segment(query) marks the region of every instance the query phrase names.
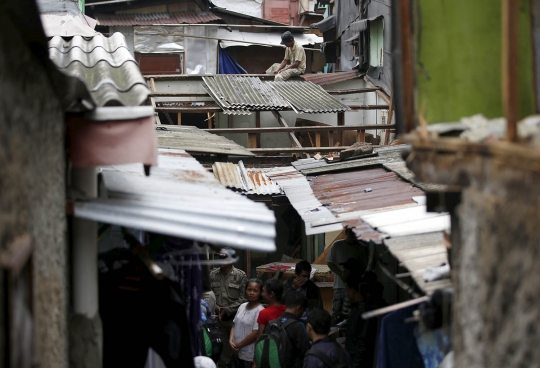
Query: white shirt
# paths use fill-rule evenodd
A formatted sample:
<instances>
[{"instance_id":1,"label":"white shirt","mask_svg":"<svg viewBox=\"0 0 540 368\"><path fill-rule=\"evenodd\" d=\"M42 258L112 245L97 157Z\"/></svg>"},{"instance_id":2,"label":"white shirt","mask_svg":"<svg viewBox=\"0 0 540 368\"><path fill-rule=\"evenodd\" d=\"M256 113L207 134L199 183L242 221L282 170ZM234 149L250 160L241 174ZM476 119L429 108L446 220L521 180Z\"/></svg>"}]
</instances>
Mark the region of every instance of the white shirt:
<instances>
[{"instance_id":1,"label":"white shirt","mask_svg":"<svg viewBox=\"0 0 540 368\"><path fill-rule=\"evenodd\" d=\"M249 310L246 309L248 303L242 303L240 306L233 321L234 323L234 342L238 343L241 341L254 330L258 330L258 326L257 319L260 311L265 308L261 305ZM246 361L253 361L254 355L255 344L253 343L244 347L239 350L239 359Z\"/></svg>"}]
</instances>

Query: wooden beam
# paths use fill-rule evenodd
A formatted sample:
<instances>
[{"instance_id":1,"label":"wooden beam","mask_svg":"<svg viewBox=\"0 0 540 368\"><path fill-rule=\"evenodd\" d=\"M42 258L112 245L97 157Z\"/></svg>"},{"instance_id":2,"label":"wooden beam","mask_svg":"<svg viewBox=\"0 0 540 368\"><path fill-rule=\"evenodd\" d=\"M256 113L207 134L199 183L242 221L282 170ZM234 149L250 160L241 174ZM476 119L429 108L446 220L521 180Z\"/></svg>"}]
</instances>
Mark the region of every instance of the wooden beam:
<instances>
[{"instance_id":1,"label":"wooden beam","mask_svg":"<svg viewBox=\"0 0 540 368\"><path fill-rule=\"evenodd\" d=\"M322 132L319 131L315 132L316 139L315 140L315 145L316 147L320 147L321 145L321 133Z\"/></svg>"},{"instance_id":2,"label":"wooden beam","mask_svg":"<svg viewBox=\"0 0 540 368\"><path fill-rule=\"evenodd\" d=\"M349 146L342 146L338 147L312 147L290 148L260 148L248 149L252 152L256 154L277 153L300 153L335 152L341 151L345 149L349 148Z\"/></svg>"},{"instance_id":3,"label":"wooden beam","mask_svg":"<svg viewBox=\"0 0 540 368\"><path fill-rule=\"evenodd\" d=\"M213 117L212 113L208 112L207 115L208 125L208 129L212 129L213 127L212 117Z\"/></svg>"},{"instance_id":4,"label":"wooden beam","mask_svg":"<svg viewBox=\"0 0 540 368\"><path fill-rule=\"evenodd\" d=\"M388 104L390 104L390 96L389 96L381 89L377 87L365 76L364 77L364 81L373 88L377 90L374 91Z\"/></svg>"},{"instance_id":5,"label":"wooden beam","mask_svg":"<svg viewBox=\"0 0 540 368\"><path fill-rule=\"evenodd\" d=\"M394 129L396 128L395 124L384 125L378 124L372 124L368 125L356 125L334 126L305 126L269 127L253 128L255 127L247 128L218 128L209 130L207 129L202 129L202 130L217 134L233 134L237 133L241 134L250 133L262 133L305 132L317 132L340 131L345 130L352 131L382 129L384 128L389 129Z\"/></svg>"},{"instance_id":6,"label":"wooden beam","mask_svg":"<svg viewBox=\"0 0 540 368\"><path fill-rule=\"evenodd\" d=\"M339 112L337 115L337 125L340 126L344 126L345 124L345 116L344 112ZM341 139L341 145L344 145L345 131L342 130L341 132L341 136L340 141Z\"/></svg>"},{"instance_id":7,"label":"wooden beam","mask_svg":"<svg viewBox=\"0 0 540 368\"><path fill-rule=\"evenodd\" d=\"M151 91L150 96L157 97L210 97L209 93L203 92L152 92Z\"/></svg>"},{"instance_id":8,"label":"wooden beam","mask_svg":"<svg viewBox=\"0 0 540 368\"><path fill-rule=\"evenodd\" d=\"M370 88L353 89L335 90L326 90L326 92L332 95L342 95L349 94L366 93L379 91L381 89L378 87L374 87Z\"/></svg>"},{"instance_id":9,"label":"wooden beam","mask_svg":"<svg viewBox=\"0 0 540 368\"><path fill-rule=\"evenodd\" d=\"M177 125L181 125L182 123L182 115L181 113L177 113Z\"/></svg>"},{"instance_id":10,"label":"wooden beam","mask_svg":"<svg viewBox=\"0 0 540 368\"><path fill-rule=\"evenodd\" d=\"M169 114L170 113L165 112L165 115L170 125L173 125L172 119L171 118Z\"/></svg>"},{"instance_id":11,"label":"wooden beam","mask_svg":"<svg viewBox=\"0 0 540 368\"><path fill-rule=\"evenodd\" d=\"M282 127L287 128L289 127L287 123L280 113L276 111L272 111L273 114L278 121L278 122ZM291 141L291 145L301 148L302 146L296 137L294 133L295 132L289 132L289 136Z\"/></svg>"},{"instance_id":12,"label":"wooden beam","mask_svg":"<svg viewBox=\"0 0 540 368\"><path fill-rule=\"evenodd\" d=\"M517 122L519 118L519 53L518 45L519 43L519 28L518 24L519 18L519 4L514 0L502 0L502 60L502 84L503 104L505 115L507 122L507 130L506 139L511 142L517 142Z\"/></svg>"},{"instance_id":13,"label":"wooden beam","mask_svg":"<svg viewBox=\"0 0 540 368\"><path fill-rule=\"evenodd\" d=\"M334 131L330 130L328 132L328 142L329 146L333 146L334 145L333 132Z\"/></svg>"},{"instance_id":14,"label":"wooden beam","mask_svg":"<svg viewBox=\"0 0 540 368\"><path fill-rule=\"evenodd\" d=\"M391 99L388 112L388 117L387 124L392 124L393 112L394 106L394 90L392 89L391 95ZM389 144L390 130L387 129L385 134L385 138L384 145L388 145Z\"/></svg>"}]
</instances>

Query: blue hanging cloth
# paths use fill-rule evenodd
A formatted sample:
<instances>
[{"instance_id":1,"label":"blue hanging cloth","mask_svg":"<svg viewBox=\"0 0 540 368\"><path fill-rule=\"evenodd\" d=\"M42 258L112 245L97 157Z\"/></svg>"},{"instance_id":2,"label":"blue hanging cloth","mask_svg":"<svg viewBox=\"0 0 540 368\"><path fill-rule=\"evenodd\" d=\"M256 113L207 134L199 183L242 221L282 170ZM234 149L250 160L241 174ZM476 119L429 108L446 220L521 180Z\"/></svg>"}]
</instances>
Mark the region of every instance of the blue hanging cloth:
<instances>
[{"instance_id":1,"label":"blue hanging cloth","mask_svg":"<svg viewBox=\"0 0 540 368\"><path fill-rule=\"evenodd\" d=\"M246 70L241 67L230 55L226 50L220 47L219 50L219 74L248 74Z\"/></svg>"}]
</instances>

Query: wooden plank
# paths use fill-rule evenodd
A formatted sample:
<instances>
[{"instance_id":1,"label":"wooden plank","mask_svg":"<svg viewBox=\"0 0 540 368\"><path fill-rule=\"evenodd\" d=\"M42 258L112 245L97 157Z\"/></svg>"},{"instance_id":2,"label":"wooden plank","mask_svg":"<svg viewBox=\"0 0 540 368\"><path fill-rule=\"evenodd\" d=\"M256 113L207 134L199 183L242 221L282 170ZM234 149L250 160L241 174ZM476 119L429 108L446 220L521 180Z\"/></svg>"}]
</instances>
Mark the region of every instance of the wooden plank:
<instances>
[{"instance_id":1,"label":"wooden plank","mask_svg":"<svg viewBox=\"0 0 540 368\"><path fill-rule=\"evenodd\" d=\"M365 130L361 130L360 133L360 142L365 142L366 138L366 135Z\"/></svg>"},{"instance_id":2,"label":"wooden plank","mask_svg":"<svg viewBox=\"0 0 540 368\"><path fill-rule=\"evenodd\" d=\"M507 122L507 130L506 139L511 142L517 142L517 122L519 118L519 52L518 54L519 34L518 19L520 6L513 0L503 0L502 3L502 34L502 80L503 104L505 115Z\"/></svg>"},{"instance_id":3,"label":"wooden plank","mask_svg":"<svg viewBox=\"0 0 540 368\"><path fill-rule=\"evenodd\" d=\"M256 111L255 115L256 119L256 128L260 128L261 126L261 120L260 111ZM261 138L260 133L257 133L257 147L260 147L261 145Z\"/></svg>"},{"instance_id":4,"label":"wooden plank","mask_svg":"<svg viewBox=\"0 0 540 368\"><path fill-rule=\"evenodd\" d=\"M356 133L357 131L356 138L356 142L362 142L362 133L366 134L365 133L365 132L361 130L357 130Z\"/></svg>"},{"instance_id":5,"label":"wooden plank","mask_svg":"<svg viewBox=\"0 0 540 368\"><path fill-rule=\"evenodd\" d=\"M207 114L208 119L207 117L208 125L208 129L212 129L213 128L213 124L212 119L213 115L209 112Z\"/></svg>"},{"instance_id":6,"label":"wooden plank","mask_svg":"<svg viewBox=\"0 0 540 368\"><path fill-rule=\"evenodd\" d=\"M155 82L154 78L150 78L150 88L151 92L156 92Z\"/></svg>"},{"instance_id":7,"label":"wooden plank","mask_svg":"<svg viewBox=\"0 0 540 368\"><path fill-rule=\"evenodd\" d=\"M394 129L397 127L393 124L389 125L373 124L367 125L356 125L334 126L303 126L271 127L253 128L255 127L247 128L218 128L210 130L206 129L202 129L202 130L217 134L252 133L265 133L288 132L319 132L336 131L349 130L353 131L358 130L362 130L381 129L382 127Z\"/></svg>"},{"instance_id":8,"label":"wooden plank","mask_svg":"<svg viewBox=\"0 0 540 368\"><path fill-rule=\"evenodd\" d=\"M278 121L278 122L282 127L287 128L289 127L287 123L280 113L276 111L272 111L273 115L275 116ZM300 143L293 132L289 132L289 136L291 141L291 145L301 148L302 147Z\"/></svg>"},{"instance_id":9,"label":"wooden plank","mask_svg":"<svg viewBox=\"0 0 540 368\"><path fill-rule=\"evenodd\" d=\"M375 92L388 104L390 104L390 96L389 96L383 91L379 88L374 85L365 75L364 77L364 81L370 86L375 89L376 89Z\"/></svg>"},{"instance_id":10,"label":"wooden plank","mask_svg":"<svg viewBox=\"0 0 540 368\"><path fill-rule=\"evenodd\" d=\"M248 149L257 148L258 148L257 143L257 137L255 133L248 133Z\"/></svg>"},{"instance_id":11,"label":"wooden plank","mask_svg":"<svg viewBox=\"0 0 540 368\"><path fill-rule=\"evenodd\" d=\"M277 153L306 153L329 152L336 152L341 151L350 147L351 146L342 146L338 147L312 147L290 148L260 148L248 149L252 152L256 154Z\"/></svg>"},{"instance_id":12,"label":"wooden plank","mask_svg":"<svg viewBox=\"0 0 540 368\"><path fill-rule=\"evenodd\" d=\"M321 145L321 133L322 132L319 131L315 132L316 139L315 140L315 145L316 147L320 147Z\"/></svg>"},{"instance_id":13,"label":"wooden plank","mask_svg":"<svg viewBox=\"0 0 540 368\"><path fill-rule=\"evenodd\" d=\"M392 124L393 115L394 103L394 91L392 88L391 96L390 105L389 103L388 117L387 124L390 125ZM384 145L388 145L389 144L390 130L387 129L385 135Z\"/></svg>"},{"instance_id":14,"label":"wooden plank","mask_svg":"<svg viewBox=\"0 0 540 368\"><path fill-rule=\"evenodd\" d=\"M177 125L181 125L182 119L182 115L181 113L177 113Z\"/></svg>"},{"instance_id":15,"label":"wooden plank","mask_svg":"<svg viewBox=\"0 0 540 368\"><path fill-rule=\"evenodd\" d=\"M375 92L381 89L378 87L373 87L371 88L352 89L336 90L326 90L326 92L332 95L342 95L349 94L364 93Z\"/></svg>"},{"instance_id":16,"label":"wooden plank","mask_svg":"<svg viewBox=\"0 0 540 368\"><path fill-rule=\"evenodd\" d=\"M154 92L154 91L150 93L150 96L157 97L210 97L208 93L204 92Z\"/></svg>"}]
</instances>

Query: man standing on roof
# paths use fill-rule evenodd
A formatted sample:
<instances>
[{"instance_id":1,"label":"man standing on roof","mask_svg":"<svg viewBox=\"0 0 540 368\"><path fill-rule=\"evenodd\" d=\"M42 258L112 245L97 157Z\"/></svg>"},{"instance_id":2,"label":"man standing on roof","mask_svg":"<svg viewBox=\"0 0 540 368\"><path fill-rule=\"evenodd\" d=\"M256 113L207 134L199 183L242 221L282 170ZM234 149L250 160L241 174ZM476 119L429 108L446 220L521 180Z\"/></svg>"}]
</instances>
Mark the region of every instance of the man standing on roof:
<instances>
[{"instance_id":1,"label":"man standing on roof","mask_svg":"<svg viewBox=\"0 0 540 368\"><path fill-rule=\"evenodd\" d=\"M286 46L285 56L281 64L275 63L266 71L266 74L275 74L275 81L285 81L294 76L304 74L306 67L306 56L304 48L299 43L295 41L291 32L287 31L282 34L282 39L281 44Z\"/></svg>"}]
</instances>

